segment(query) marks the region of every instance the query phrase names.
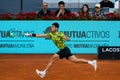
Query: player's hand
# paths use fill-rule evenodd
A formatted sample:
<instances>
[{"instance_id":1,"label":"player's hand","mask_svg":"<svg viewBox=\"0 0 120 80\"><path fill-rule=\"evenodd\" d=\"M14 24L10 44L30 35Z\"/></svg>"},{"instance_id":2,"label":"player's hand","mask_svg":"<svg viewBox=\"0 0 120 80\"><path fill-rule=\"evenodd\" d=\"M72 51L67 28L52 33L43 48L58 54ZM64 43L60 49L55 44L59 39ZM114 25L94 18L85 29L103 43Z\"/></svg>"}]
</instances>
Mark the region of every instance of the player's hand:
<instances>
[{"instance_id":1,"label":"player's hand","mask_svg":"<svg viewBox=\"0 0 120 80\"><path fill-rule=\"evenodd\" d=\"M70 38L66 36L63 37L63 38L68 41L70 41Z\"/></svg>"}]
</instances>

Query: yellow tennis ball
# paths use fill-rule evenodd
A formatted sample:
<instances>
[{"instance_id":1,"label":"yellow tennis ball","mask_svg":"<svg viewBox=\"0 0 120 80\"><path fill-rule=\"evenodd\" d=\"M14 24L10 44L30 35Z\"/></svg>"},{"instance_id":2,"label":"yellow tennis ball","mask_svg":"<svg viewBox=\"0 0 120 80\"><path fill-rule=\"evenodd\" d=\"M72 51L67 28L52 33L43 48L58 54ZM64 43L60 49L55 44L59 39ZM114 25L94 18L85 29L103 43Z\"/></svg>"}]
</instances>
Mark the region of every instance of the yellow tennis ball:
<instances>
[{"instance_id":1,"label":"yellow tennis ball","mask_svg":"<svg viewBox=\"0 0 120 80\"><path fill-rule=\"evenodd\" d=\"M13 33L10 33L10 37L14 37L13 38L15 37Z\"/></svg>"},{"instance_id":2,"label":"yellow tennis ball","mask_svg":"<svg viewBox=\"0 0 120 80\"><path fill-rule=\"evenodd\" d=\"M10 36L13 36L13 33L10 33Z\"/></svg>"}]
</instances>

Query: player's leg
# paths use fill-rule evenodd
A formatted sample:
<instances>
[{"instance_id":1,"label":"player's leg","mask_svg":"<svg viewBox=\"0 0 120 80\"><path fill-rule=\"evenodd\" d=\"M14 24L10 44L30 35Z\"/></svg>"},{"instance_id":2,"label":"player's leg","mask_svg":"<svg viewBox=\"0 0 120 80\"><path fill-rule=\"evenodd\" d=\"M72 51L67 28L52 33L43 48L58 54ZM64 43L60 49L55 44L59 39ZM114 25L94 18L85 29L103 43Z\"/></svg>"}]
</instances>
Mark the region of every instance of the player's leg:
<instances>
[{"instance_id":1,"label":"player's leg","mask_svg":"<svg viewBox=\"0 0 120 80\"><path fill-rule=\"evenodd\" d=\"M86 59L78 58L74 55L71 56L67 59L73 62L79 63L80 62L88 63L88 60Z\"/></svg>"},{"instance_id":2,"label":"player's leg","mask_svg":"<svg viewBox=\"0 0 120 80\"><path fill-rule=\"evenodd\" d=\"M54 54L50 59L50 60L47 66L46 65L46 69L42 71L40 71L37 69L36 68L36 72L41 78L45 77L46 74L51 67L53 63L59 59L59 55L58 54Z\"/></svg>"},{"instance_id":3,"label":"player's leg","mask_svg":"<svg viewBox=\"0 0 120 80\"><path fill-rule=\"evenodd\" d=\"M87 63L93 66L96 72L97 66L96 60L90 61L92 60L82 59L83 58L78 58L74 55L71 56L67 59L69 60L76 63L81 63L79 62Z\"/></svg>"},{"instance_id":4,"label":"player's leg","mask_svg":"<svg viewBox=\"0 0 120 80\"><path fill-rule=\"evenodd\" d=\"M45 70L47 70L48 71L54 62L58 60L59 59L59 55L58 54L54 54L51 58Z\"/></svg>"}]
</instances>

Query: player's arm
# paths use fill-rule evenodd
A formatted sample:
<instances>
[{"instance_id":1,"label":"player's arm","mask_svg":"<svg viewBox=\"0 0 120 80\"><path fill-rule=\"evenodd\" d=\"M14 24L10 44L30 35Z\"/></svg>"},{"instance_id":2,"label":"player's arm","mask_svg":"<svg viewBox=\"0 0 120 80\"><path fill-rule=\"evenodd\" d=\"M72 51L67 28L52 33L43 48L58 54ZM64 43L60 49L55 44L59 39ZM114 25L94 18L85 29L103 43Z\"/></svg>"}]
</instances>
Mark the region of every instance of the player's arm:
<instances>
[{"instance_id":1,"label":"player's arm","mask_svg":"<svg viewBox=\"0 0 120 80\"><path fill-rule=\"evenodd\" d=\"M39 38L50 38L46 35L48 34L36 34L36 37Z\"/></svg>"},{"instance_id":2,"label":"player's arm","mask_svg":"<svg viewBox=\"0 0 120 80\"><path fill-rule=\"evenodd\" d=\"M68 41L70 41L70 38L66 36L63 37L63 38Z\"/></svg>"},{"instance_id":3,"label":"player's arm","mask_svg":"<svg viewBox=\"0 0 120 80\"><path fill-rule=\"evenodd\" d=\"M30 34L27 36L31 36L39 38L50 38L46 35L48 34Z\"/></svg>"}]
</instances>

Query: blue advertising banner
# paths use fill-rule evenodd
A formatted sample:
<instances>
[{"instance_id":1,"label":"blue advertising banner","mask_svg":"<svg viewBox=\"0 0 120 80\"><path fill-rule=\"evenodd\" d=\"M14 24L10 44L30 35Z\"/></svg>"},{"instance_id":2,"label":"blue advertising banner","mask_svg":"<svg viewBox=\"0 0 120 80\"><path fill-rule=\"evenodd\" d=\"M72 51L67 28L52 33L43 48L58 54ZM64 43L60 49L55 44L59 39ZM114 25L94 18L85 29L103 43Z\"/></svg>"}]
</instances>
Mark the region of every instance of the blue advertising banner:
<instances>
[{"instance_id":1,"label":"blue advertising banner","mask_svg":"<svg viewBox=\"0 0 120 80\"><path fill-rule=\"evenodd\" d=\"M81 54L97 54L97 48L100 46L120 46L120 22L118 21L0 21L0 54L37 54L52 54L57 52L58 50L58 49L50 39L40 38L29 37L24 35L26 33L35 33L44 34L50 31L50 26L51 28L52 23L57 22L61 25L60 26L59 31L61 31L66 35L70 37L70 41L66 41L67 46L70 48L72 53Z\"/></svg>"}]
</instances>

